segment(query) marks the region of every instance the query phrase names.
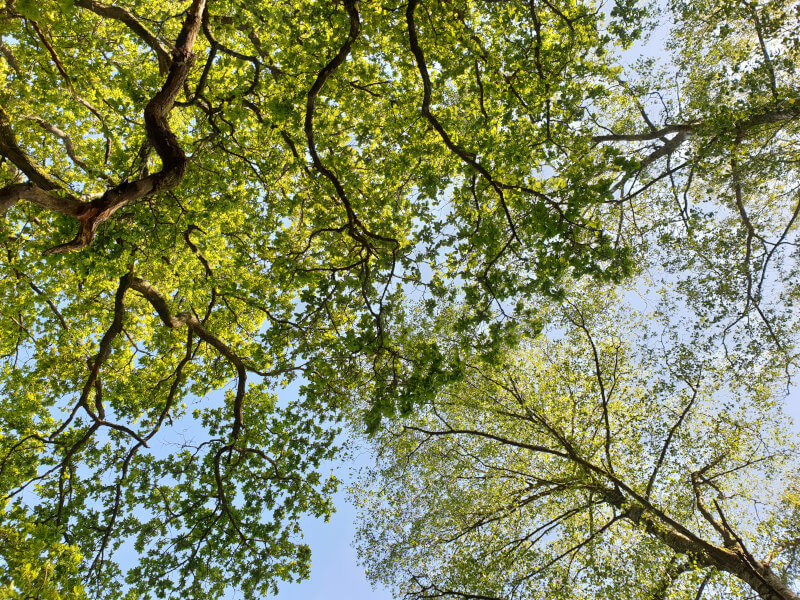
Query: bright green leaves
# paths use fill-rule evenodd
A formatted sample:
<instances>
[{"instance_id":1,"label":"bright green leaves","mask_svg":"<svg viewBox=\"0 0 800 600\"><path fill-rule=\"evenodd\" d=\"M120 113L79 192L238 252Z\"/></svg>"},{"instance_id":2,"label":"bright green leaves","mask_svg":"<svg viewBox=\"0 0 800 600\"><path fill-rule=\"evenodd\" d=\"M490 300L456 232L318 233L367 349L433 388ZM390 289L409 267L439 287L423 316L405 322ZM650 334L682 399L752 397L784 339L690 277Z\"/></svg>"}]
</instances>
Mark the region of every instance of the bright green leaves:
<instances>
[{"instance_id":1,"label":"bright green leaves","mask_svg":"<svg viewBox=\"0 0 800 600\"><path fill-rule=\"evenodd\" d=\"M579 4L559 11L537 6L521 10L514 4L488 8L491 19L484 18L483 8L466 3L457 7L435 6L443 14L454 11L443 28L420 19L420 48L431 57L431 111L442 127L441 142L453 153L458 174L453 184L450 209L438 227L443 232L457 226L459 237L430 251L431 256L448 251L451 264L464 265L468 276L481 282L486 311L492 303L535 292L558 293L560 279L570 273L604 276L593 255L605 260L621 251L620 261L605 264L613 279L626 275L624 254L603 232L605 221L584 221L586 208L601 206L607 186L585 185L592 177L583 172L578 185L550 175L558 171L565 155L575 159L582 154L580 130L588 79L595 82L590 98L602 94L603 86L613 84L614 68L590 51L606 43L598 34L598 24L587 8Z\"/></svg>"},{"instance_id":2,"label":"bright green leaves","mask_svg":"<svg viewBox=\"0 0 800 600\"><path fill-rule=\"evenodd\" d=\"M358 548L371 578L409 597L422 599L440 593L462 597L647 599L657 591L666 597L693 598L704 580L707 591L741 597L759 585L747 576L751 567L740 561L725 568L712 557L738 535L756 557L786 552L779 540L791 518L797 462L795 438L773 397L780 391L781 379L765 367L757 385L715 360L677 344L655 323L651 329L632 306L605 287L580 286L566 303L547 305L550 326L537 339L528 339L490 363L479 356L462 356L463 377L444 384L426 406L370 438L379 456L376 468L367 472L355 494L363 509ZM791 578L776 562L774 583L791 599ZM436 331L441 339L451 335L452 315L444 315ZM770 574L768 560L757 564ZM716 521L724 513L725 527Z\"/></svg>"},{"instance_id":3,"label":"bright green leaves","mask_svg":"<svg viewBox=\"0 0 800 600\"><path fill-rule=\"evenodd\" d=\"M333 485L318 469L333 454L333 425L357 395L371 432L387 417L406 415L438 398L441 390L469 385L467 356L481 369L503 363L522 340L536 337L549 317L546 302L566 299L584 281L618 282L647 270L674 274L683 300L669 304L675 314L690 306L701 328L713 322L715 333L691 337L708 355L732 317L730 360L760 374L759 338L786 349L768 378L793 360L791 303L796 300L795 220L796 61L788 3L674 3L677 76L663 79L649 62L637 82L618 64L612 46L629 47L650 15L642 3L620 0L604 12L592 2L425 1L415 5L250 1L208 5L198 23L192 66L165 118L188 162L180 184L163 194L143 193L109 211L87 248L66 255L46 252L74 237L113 194L145 186L171 161L150 148L162 139L143 125L144 109L166 82L188 4L141 0L119 3L18 0L1 11L0 101L4 107L0 193L5 213L0 236L0 310L2 381L0 495L27 499L31 546L44 558L66 552L50 535L59 531L83 554L82 567L97 589L114 589L126 576L131 594L221 596L237 584L252 598L308 571L308 549L298 542L298 518L305 513L326 517ZM131 572L115 564L126 539L144 556ZM277 402L269 390L300 380L298 400ZM634 410L618 430L631 437L647 416ZM618 563L599 575L605 557L596 552L597 580L622 572ZM579 442L587 453L604 452L587 433ZM462 566L478 581L481 569L462 556ZM556 394L545 409L560 414L562 397ZM536 377L555 379L570 373L544 369Z\"/></svg>"},{"instance_id":4,"label":"bright green leaves","mask_svg":"<svg viewBox=\"0 0 800 600\"><path fill-rule=\"evenodd\" d=\"M283 409L276 407L274 397L256 389L250 389L246 420L252 425L234 445L216 437L214 429L226 411L205 409L202 421L209 427L210 441L164 459L144 457L136 470L147 474L148 480L136 484L134 503L150 515L146 518L138 511L131 516L137 525L130 530L144 559L126 576L131 588L143 597L180 594L200 597L204 593L222 594L232 587L240 588L248 599L276 592L276 581L308 577L308 548L299 543L298 517L305 514L328 518L332 509L327 497L335 490L336 480L323 480L317 470L321 462L331 457L331 432L322 429L312 416L296 405Z\"/></svg>"},{"instance_id":5,"label":"bright green leaves","mask_svg":"<svg viewBox=\"0 0 800 600\"><path fill-rule=\"evenodd\" d=\"M42 523L38 523L19 506L10 507L5 503L0 510L3 524L0 529L0 596L11 599L37 597L46 600L82 600L86 597L81 581L80 572L82 556L77 546L64 543L62 539L62 531Z\"/></svg>"}]
</instances>

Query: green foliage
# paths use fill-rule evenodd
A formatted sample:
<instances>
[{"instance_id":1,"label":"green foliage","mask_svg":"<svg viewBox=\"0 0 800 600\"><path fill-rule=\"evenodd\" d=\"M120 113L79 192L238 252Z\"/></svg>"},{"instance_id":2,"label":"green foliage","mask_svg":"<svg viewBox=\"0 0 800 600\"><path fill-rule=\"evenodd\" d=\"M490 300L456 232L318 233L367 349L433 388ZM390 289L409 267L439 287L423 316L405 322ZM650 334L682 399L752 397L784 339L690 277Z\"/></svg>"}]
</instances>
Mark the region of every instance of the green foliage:
<instances>
[{"instance_id":1,"label":"green foliage","mask_svg":"<svg viewBox=\"0 0 800 600\"><path fill-rule=\"evenodd\" d=\"M219 597L236 587L248 598L274 591L278 581L308 576L309 550L301 543L298 521L304 513L327 517L335 481L322 477L321 464L333 456L337 421L358 402L359 423L375 433L388 417L407 416L465 380L465 359L487 366L502 364L518 343L535 338L549 320L548 302L573 299L575 282L617 283L649 277L661 294L660 314L684 314L673 344L709 357L721 346L733 377L757 373L768 356L772 369L790 374L796 363L797 229L797 17L790 2L671 2L673 62L659 70L654 61L632 68L619 54L654 24L655 7L631 0L600 6L588 0L532 1L430 0L399 3L238 0L220 4L134 0L108 4L94 0L7 0L0 10L0 355L0 501L15 544L3 546L7 593L81 595L112 597ZM275 391L299 383L296 399L277 402ZM131 545L139 559L121 564Z\"/></svg>"},{"instance_id":2,"label":"green foliage","mask_svg":"<svg viewBox=\"0 0 800 600\"><path fill-rule=\"evenodd\" d=\"M711 597L748 598L754 589L766 598L795 598L789 587L798 575L794 476L798 468L797 440L774 398L781 384L781 374L767 364L752 378L733 377L727 365L671 345L653 332L630 305L618 301L608 289L580 288L584 301L553 309L550 330L493 364L465 357L463 380L443 387L426 408L388 428L371 441L378 446L378 464L353 491L363 510L358 547L371 579L389 586L403 598L611 598L615 599L694 598L704 590ZM772 592L764 592L760 578L771 581Z\"/></svg>"},{"instance_id":3,"label":"green foliage","mask_svg":"<svg viewBox=\"0 0 800 600\"><path fill-rule=\"evenodd\" d=\"M62 532L43 523L37 523L18 506L9 511L4 506L0 514L3 524L0 528L0 559L5 568L0 577L0 594L4 598L26 598L35 597L47 600L78 600L85 597L80 575L81 555L76 546L62 543Z\"/></svg>"}]
</instances>

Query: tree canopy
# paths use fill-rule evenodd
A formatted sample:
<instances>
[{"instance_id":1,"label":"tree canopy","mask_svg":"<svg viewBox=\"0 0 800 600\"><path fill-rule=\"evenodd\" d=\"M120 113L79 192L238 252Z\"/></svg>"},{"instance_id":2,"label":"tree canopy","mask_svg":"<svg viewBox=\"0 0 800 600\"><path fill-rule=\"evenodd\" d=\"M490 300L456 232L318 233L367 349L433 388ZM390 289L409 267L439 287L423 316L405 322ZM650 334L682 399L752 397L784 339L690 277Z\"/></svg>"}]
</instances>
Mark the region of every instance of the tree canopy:
<instances>
[{"instance_id":1,"label":"tree canopy","mask_svg":"<svg viewBox=\"0 0 800 600\"><path fill-rule=\"evenodd\" d=\"M309 550L298 537L301 514L329 515L335 481L321 476L319 465L335 453L336 421L360 406L359 422L374 432L386 418L420 409L468 376L470 360L499 365L518 343L530 344L552 316L546 305L567 300L589 280L597 285L646 280L663 290L658 311L681 322L675 343L703 361L713 355L740 379L775 371L790 377L796 364L798 158L798 8L789 0L670 2L660 8L634 0L412 0L400 2L188 1L6 0L0 11L0 287L0 382L0 585L6 595L49 597L218 597L234 586L251 598L274 590L278 580L307 576ZM632 61L624 51L660 19L670 23L670 62ZM293 381L302 384L295 399L279 400L275 392ZM116 558L132 548L139 558L129 569ZM446 338L430 334L448 322Z\"/></svg>"},{"instance_id":2,"label":"tree canopy","mask_svg":"<svg viewBox=\"0 0 800 600\"><path fill-rule=\"evenodd\" d=\"M501 364L465 360L466 377L442 389L434 402L378 434L379 461L355 495L363 507L358 549L372 580L391 586L401 598L598 599L735 598L794 599L800 559L797 438L773 397L782 377L766 364L755 378L732 378L727 364L701 359L648 328L642 317L608 290L583 290L586 300L557 308L549 321L553 330L521 345Z\"/></svg>"}]
</instances>

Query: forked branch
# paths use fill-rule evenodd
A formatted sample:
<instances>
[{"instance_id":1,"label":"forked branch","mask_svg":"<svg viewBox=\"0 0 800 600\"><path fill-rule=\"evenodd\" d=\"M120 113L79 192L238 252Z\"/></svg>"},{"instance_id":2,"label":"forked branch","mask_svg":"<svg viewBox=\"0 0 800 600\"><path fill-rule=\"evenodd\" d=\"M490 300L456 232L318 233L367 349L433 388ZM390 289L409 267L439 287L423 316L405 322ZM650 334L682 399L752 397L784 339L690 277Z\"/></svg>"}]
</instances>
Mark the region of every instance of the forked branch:
<instances>
[{"instance_id":1,"label":"forked branch","mask_svg":"<svg viewBox=\"0 0 800 600\"><path fill-rule=\"evenodd\" d=\"M206 4L205 0L193 0L178 36L165 83L148 103L144 111L145 129L149 143L157 152L162 162L162 170L132 182L124 182L108 190L102 195L88 202L82 202L66 191L48 175L45 170L20 149L13 134L8 116L0 106L0 153L20 169L29 179L28 184L12 184L0 189L0 212L4 212L20 200L26 200L48 209L75 217L79 224L78 233L72 241L50 249L47 253L60 253L81 249L90 244L99 226L127 204L152 194L169 190L177 186L183 178L187 161L186 155L169 125L168 119L177 95L183 87L194 60L193 47L201 26L202 17ZM120 12L88 0L84 0L82 4L101 15L103 11ZM152 38L161 65L163 48ZM117 17L126 22L121 12ZM129 28L134 23L128 19Z\"/></svg>"}]
</instances>

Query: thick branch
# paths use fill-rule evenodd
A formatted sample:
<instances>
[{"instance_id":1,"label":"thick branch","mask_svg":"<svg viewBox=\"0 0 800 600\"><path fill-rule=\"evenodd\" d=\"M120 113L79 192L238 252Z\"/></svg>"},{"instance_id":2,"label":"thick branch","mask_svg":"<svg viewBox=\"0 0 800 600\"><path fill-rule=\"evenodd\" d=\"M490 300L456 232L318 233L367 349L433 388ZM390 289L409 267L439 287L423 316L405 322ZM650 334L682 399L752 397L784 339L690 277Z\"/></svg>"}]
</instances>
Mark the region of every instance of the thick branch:
<instances>
[{"instance_id":1,"label":"thick branch","mask_svg":"<svg viewBox=\"0 0 800 600\"><path fill-rule=\"evenodd\" d=\"M73 241L51 249L47 252L66 252L83 248L91 242L99 225L107 220L117 211L131 202L148 195L176 187L182 179L186 168L186 155L169 125L168 118L176 97L185 82L194 60L192 49L201 26L201 18L205 5L205 0L193 0L178 37L167 79L161 89L147 104L144 115L146 134L151 146L156 150L162 162L162 171L130 183L124 182L91 202L79 217L79 231Z\"/></svg>"},{"instance_id":2,"label":"thick branch","mask_svg":"<svg viewBox=\"0 0 800 600\"><path fill-rule=\"evenodd\" d=\"M4 215L7 210L21 200L25 200L38 206L70 216L79 216L84 209L86 205L78 200L70 196L63 197L52 194L32 182L11 184L0 189L0 215Z\"/></svg>"},{"instance_id":3,"label":"thick branch","mask_svg":"<svg viewBox=\"0 0 800 600\"><path fill-rule=\"evenodd\" d=\"M617 490L605 489L600 492L608 503L627 512L627 518L635 524L643 526L647 532L660 540L677 553L690 555L699 565L712 567L730 574L746 583L759 594L763 600L800 600L800 596L794 593L785 582L772 571L766 562L751 560L739 549L728 549L706 542L700 544L683 534L651 512L637 503L631 506L626 496Z\"/></svg>"},{"instance_id":4,"label":"thick branch","mask_svg":"<svg viewBox=\"0 0 800 600\"><path fill-rule=\"evenodd\" d=\"M672 155L688 137L688 133L684 131L679 131L675 136L667 141L661 146L655 150L641 161L640 165L641 169L646 167L663 157Z\"/></svg>"},{"instance_id":5,"label":"thick branch","mask_svg":"<svg viewBox=\"0 0 800 600\"><path fill-rule=\"evenodd\" d=\"M8 63L16 73L18 77L21 77L22 75L19 63L12 51L11 48L1 41L0 42L0 53L2 53L6 59Z\"/></svg>"},{"instance_id":6,"label":"thick branch","mask_svg":"<svg viewBox=\"0 0 800 600\"><path fill-rule=\"evenodd\" d=\"M667 125L661 128L645 132L630 134L608 134L592 136L592 141L596 143L611 142L623 142L650 141L662 139L669 135L674 133L678 135L667 141L665 145L679 138L682 143L688 136L700 133L707 124L704 120L688 123L682 123ZM755 114L746 119L734 123L730 129L743 133L750 129L764 125L786 122L798 119L800 115L800 107L796 107L798 103L780 102L776 108Z\"/></svg>"},{"instance_id":7,"label":"thick branch","mask_svg":"<svg viewBox=\"0 0 800 600\"><path fill-rule=\"evenodd\" d=\"M241 358L236 354L222 341L206 329L202 323L191 313L184 312L173 315L170 310L165 299L154 286L138 278L133 278L130 287L141 294L151 305L165 325L172 329L180 327L185 325L200 338L214 348L227 360L233 365L237 373L237 389L234 401L234 415L233 436L234 440L238 437L244 425L242 412L246 386L247 369Z\"/></svg>"},{"instance_id":8,"label":"thick branch","mask_svg":"<svg viewBox=\"0 0 800 600\"><path fill-rule=\"evenodd\" d=\"M70 242L51 249L47 253L65 252L82 248L91 242L99 225L109 219L115 212L131 202L150 194L174 188L182 180L186 165L186 155L169 126L168 117L177 95L186 80L194 58L192 50L201 25L201 19L206 0L193 0L176 43L166 82L145 108L145 126L148 140L162 161L162 171L133 182L124 182L88 203L82 203L70 195L60 198L46 192L62 189L38 164L27 156L17 145L8 116L0 106L0 153L18 167L30 180L30 184L13 184L0 189L0 213L20 200L28 200L40 206L75 217L79 223L78 235ZM135 31L154 44L161 64L164 50L153 36L126 10L99 4L91 0L79 0L79 5L104 15L120 19Z\"/></svg>"},{"instance_id":9,"label":"thick branch","mask_svg":"<svg viewBox=\"0 0 800 600\"><path fill-rule=\"evenodd\" d=\"M592 141L596 143L605 142L632 141L649 141L661 139L670 134L682 132L689 133L695 131L695 126L690 124L676 124L666 126L660 129L655 130L642 133L630 134L610 134L593 136Z\"/></svg>"}]
</instances>

